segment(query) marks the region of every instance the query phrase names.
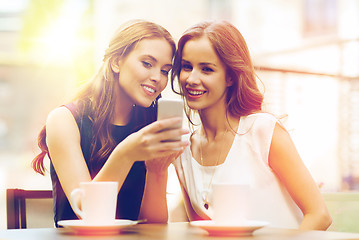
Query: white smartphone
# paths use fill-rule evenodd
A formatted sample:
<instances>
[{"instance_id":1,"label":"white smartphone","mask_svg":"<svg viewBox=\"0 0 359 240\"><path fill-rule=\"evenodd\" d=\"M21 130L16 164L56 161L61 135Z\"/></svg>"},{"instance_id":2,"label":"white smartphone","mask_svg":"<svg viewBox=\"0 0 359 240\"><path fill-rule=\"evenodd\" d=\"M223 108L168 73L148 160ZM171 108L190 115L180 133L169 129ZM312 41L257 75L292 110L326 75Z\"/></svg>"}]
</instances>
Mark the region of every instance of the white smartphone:
<instances>
[{"instance_id":1,"label":"white smartphone","mask_svg":"<svg viewBox=\"0 0 359 240\"><path fill-rule=\"evenodd\" d=\"M176 117L180 117L182 121L169 129L182 128L184 104L182 99L164 99L162 98L158 100L158 110L157 119L160 120L168 118ZM166 140L169 141L180 141L182 137L178 137L178 138Z\"/></svg>"}]
</instances>

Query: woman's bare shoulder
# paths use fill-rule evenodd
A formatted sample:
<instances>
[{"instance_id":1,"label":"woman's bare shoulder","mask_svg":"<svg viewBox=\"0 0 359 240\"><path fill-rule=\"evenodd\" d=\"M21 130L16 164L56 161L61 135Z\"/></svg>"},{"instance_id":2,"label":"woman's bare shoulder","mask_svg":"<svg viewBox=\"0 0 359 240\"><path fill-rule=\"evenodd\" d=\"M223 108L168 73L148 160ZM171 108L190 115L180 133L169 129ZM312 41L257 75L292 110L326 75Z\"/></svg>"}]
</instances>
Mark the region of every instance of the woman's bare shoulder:
<instances>
[{"instance_id":1,"label":"woman's bare shoulder","mask_svg":"<svg viewBox=\"0 0 359 240\"><path fill-rule=\"evenodd\" d=\"M46 127L47 129L52 127L61 128L61 126L67 127L68 126L75 126L76 124L75 118L74 117L71 112L68 108L64 106L60 106L60 107L53 109L48 115L46 122Z\"/></svg>"}]
</instances>

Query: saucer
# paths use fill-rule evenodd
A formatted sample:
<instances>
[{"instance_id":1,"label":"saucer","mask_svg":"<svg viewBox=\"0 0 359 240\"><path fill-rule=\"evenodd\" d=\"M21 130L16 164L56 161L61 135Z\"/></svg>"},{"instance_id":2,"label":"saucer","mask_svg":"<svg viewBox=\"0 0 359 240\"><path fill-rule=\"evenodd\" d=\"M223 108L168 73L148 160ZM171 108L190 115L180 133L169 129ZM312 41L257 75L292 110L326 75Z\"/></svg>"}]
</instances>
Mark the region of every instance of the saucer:
<instances>
[{"instance_id":1,"label":"saucer","mask_svg":"<svg viewBox=\"0 0 359 240\"><path fill-rule=\"evenodd\" d=\"M79 234L84 235L108 235L115 234L119 233L121 229L134 225L138 223L138 221L135 221L123 219L116 219L113 224L103 225L91 225L87 224L82 220L66 220L58 221L58 225L59 225L74 231Z\"/></svg>"},{"instance_id":2,"label":"saucer","mask_svg":"<svg viewBox=\"0 0 359 240\"><path fill-rule=\"evenodd\" d=\"M194 221L190 222L191 226L198 227L205 230L210 234L208 235L237 235L235 236L242 235L240 236L247 235L251 235L254 231L267 225L269 223L262 221L256 221L248 220L243 223L239 224L227 225L216 224L214 221L210 220L204 220L200 221Z\"/></svg>"}]
</instances>

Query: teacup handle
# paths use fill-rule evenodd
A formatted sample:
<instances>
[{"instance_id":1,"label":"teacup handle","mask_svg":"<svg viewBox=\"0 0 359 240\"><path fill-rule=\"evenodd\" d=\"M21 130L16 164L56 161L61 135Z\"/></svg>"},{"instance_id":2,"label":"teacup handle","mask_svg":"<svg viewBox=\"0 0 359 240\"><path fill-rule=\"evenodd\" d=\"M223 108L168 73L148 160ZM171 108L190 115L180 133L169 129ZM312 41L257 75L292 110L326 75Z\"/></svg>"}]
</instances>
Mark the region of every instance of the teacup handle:
<instances>
[{"instance_id":1,"label":"teacup handle","mask_svg":"<svg viewBox=\"0 0 359 240\"><path fill-rule=\"evenodd\" d=\"M78 203L81 202L77 200L80 198L81 200L82 196L83 198L84 192L82 189L78 188L76 189L74 189L71 193L70 199L72 207L75 213L79 215L82 218L80 219L84 219L84 212L79 208Z\"/></svg>"}]
</instances>

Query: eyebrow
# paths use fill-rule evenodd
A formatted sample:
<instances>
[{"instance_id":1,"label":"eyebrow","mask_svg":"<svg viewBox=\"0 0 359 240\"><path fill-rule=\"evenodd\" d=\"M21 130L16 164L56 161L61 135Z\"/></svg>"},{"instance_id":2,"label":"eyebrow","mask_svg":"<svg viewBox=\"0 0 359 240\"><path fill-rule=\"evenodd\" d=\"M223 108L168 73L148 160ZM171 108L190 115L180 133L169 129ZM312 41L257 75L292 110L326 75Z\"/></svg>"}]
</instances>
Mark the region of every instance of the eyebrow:
<instances>
[{"instance_id":1,"label":"eyebrow","mask_svg":"<svg viewBox=\"0 0 359 240\"><path fill-rule=\"evenodd\" d=\"M144 55L144 57L148 57L149 58L153 61L157 63L158 61L156 58L151 55ZM167 66L172 68L172 64L166 64L163 66Z\"/></svg>"},{"instance_id":2,"label":"eyebrow","mask_svg":"<svg viewBox=\"0 0 359 240\"><path fill-rule=\"evenodd\" d=\"M217 65L213 63L205 62L201 62L203 63L199 63L199 65L204 66L210 65L216 67ZM186 63L191 64L191 62L186 60L182 59L182 63Z\"/></svg>"},{"instance_id":3,"label":"eyebrow","mask_svg":"<svg viewBox=\"0 0 359 240\"><path fill-rule=\"evenodd\" d=\"M144 55L144 57L147 57L151 59L155 62L157 63L158 62L156 58L155 58L151 55Z\"/></svg>"}]
</instances>

